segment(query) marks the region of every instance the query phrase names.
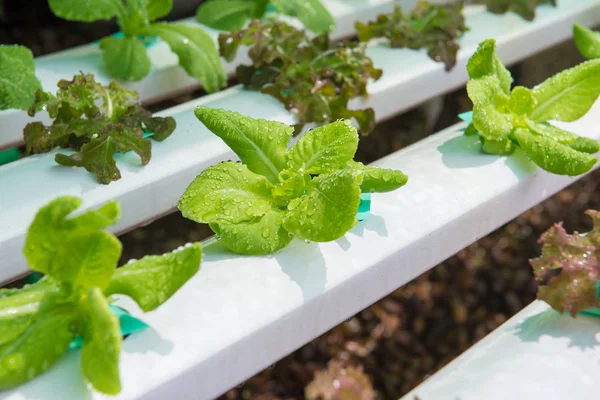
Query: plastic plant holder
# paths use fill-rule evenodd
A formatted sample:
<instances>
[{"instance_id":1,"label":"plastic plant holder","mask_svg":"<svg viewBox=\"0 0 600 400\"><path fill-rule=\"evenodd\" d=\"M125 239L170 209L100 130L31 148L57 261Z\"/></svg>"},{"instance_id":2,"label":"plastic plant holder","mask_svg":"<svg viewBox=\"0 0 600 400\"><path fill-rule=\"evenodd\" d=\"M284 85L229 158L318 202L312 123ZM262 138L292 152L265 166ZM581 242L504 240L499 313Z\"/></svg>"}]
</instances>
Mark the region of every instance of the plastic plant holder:
<instances>
[{"instance_id":1,"label":"plastic plant holder","mask_svg":"<svg viewBox=\"0 0 600 400\"><path fill-rule=\"evenodd\" d=\"M132 316L125 310L119 307L115 306L111 304L110 308L113 313L119 317L120 326L121 332L124 338L125 338L131 334L142 331L148 328L148 325L142 321ZM69 349L75 349L80 348L83 344L83 337L75 337L69 345Z\"/></svg>"},{"instance_id":2,"label":"plastic plant holder","mask_svg":"<svg viewBox=\"0 0 600 400\"><path fill-rule=\"evenodd\" d=\"M158 43L158 39L155 35L150 36L142 35L138 35L138 37L142 42L146 48L148 48L152 46L157 43ZM115 38L120 38L124 37L124 33L120 31L110 35ZM101 42L98 40L93 43L99 44Z\"/></svg>"},{"instance_id":3,"label":"plastic plant holder","mask_svg":"<svg viewBox=\"0 0 600 400\"><path fill-rule=\"evenodd\" d=\"M581 312L580 314L593 317L600 318L600 308L591 308ZM600 300L600 281L597 281L595 284L596 293L596 297Z\"/></svg>"},{"instance_id":4,"label":"plastic plant holder","mask_svg":"<svg viewBox=\"0 0 600 400\"><path fill-rule=\"evenodd\" d=\"M473 112L472 111L468 111L460 114L458 116L461 120L467 123L467 124L472 123Z\"/></svg>"},{"instance_id":5,"label":"plastic plant holder","mask_svg":"<svg viewBox=\"0 0 600 400\"><path fill-rule=\"evenodd\" d=\"M361 198L357 213L356 218L358 221L362 221L366 219L370 216L371 200L371 193L361 193L360 200Z\"/></svg>"},{"instance_id":6,"label":"plastic plant holder","mask_svg":"<svg viewBox=\"0 0 600 400\"><path fill-rule=\"evenodd\" d=\"M4 151L0 151L0 166L15 161L20 157L19 151L16 147L11 149L5 150Z\"/></svg>"}]
</instances>

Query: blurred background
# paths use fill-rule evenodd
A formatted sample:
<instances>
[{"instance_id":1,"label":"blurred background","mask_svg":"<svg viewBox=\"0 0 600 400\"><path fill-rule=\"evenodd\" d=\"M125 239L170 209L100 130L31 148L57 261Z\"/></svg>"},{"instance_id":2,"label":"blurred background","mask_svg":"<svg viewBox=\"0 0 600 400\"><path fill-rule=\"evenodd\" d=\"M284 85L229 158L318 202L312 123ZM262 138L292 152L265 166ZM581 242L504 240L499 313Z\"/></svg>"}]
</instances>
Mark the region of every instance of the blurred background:
<instances>
[{"instance_id":1,"label":"blurred background","mask_svg":"<svg viewBox=\"0 0 600 400\"><path fill-rule=\"evenodd\" d=\"M555 222L563 221L567 230L585 231L591 227L591 221L583 214L586 209L600 209L599 171L589 175L480 240L406 285L225 394L221 399L303 399L306 393L318 396L336 380L356 388L357 399L397 399L497 327L532 301L536 291L528 261L539 254L538 236ZM23 44L39 56L93 41L118 30L113 22L85 24L65 21L53 16L44 0L0 0L0 44ZM380 124L370 136L361 138L357 159L368 163L458 122L457 114L472 108L464 90L459 90ZM123 261L149 254L163 253L187 242L204 239L211 234L209 228L184 219L177 212L121 236L124 246ZM568 41L511 67L516 84L531 87L557 72L583 61L572 42ZM166 19L171 20L192 16L201 1L175 0L175 8ZM196 91L149 106L154 112L199 97L203 92Z\"/></svg>"}]
</instances>

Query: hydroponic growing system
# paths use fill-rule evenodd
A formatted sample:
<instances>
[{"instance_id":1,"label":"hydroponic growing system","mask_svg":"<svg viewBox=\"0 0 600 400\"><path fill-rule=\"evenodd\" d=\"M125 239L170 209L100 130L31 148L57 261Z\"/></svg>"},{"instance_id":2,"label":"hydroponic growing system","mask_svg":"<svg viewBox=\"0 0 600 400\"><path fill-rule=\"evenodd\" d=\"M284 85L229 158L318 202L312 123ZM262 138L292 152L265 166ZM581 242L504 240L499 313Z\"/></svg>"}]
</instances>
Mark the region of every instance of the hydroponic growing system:
<instances>
[{"instance_id":1,"label":"hydroponic growing system","mask_svg":"<svg viewBox=\"0 0 600 400\"><path fill-rule=\"evenodd\" d=\"M600 0L482 0L474 4L404 0L211 0L202 3L193 18L164 23L173 0L47 0L51 11L61 19L84 22L115 20L120 32L87 45L36 58L26 46L0 45L0 278L0 293L0 399L150 398L213 399L596 168L600 131L600 34L590 29L600 23ZM598 333L599 212L589 211L595 227L588 234L569 234L558 224L542 236L543 252L531 262L539 287L537 300L408 395L407 399L593 398L600 367L600 348L596 343L582 350L579 343ZM459 123L366 166L354 160L361 138L371 132L376 123L465 85L473 108ZM211 227L215 237L117 266L123 247L117 236L172 212ZM506 66L566 40L573 40L586 60L533 87L518 86ZM208 94L154 114L145 105L199 88ZM28 275L28 284L13 284ZM228 77L239 83L228 87Z\"/></svg>"}]
</instances>

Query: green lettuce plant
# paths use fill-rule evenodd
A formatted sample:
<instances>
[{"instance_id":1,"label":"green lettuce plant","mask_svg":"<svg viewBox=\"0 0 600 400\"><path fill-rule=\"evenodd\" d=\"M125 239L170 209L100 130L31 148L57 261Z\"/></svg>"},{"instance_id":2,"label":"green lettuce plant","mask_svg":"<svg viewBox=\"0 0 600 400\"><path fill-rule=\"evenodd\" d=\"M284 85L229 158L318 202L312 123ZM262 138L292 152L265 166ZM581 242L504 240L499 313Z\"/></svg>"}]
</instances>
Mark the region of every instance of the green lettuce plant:
<instances>
[{"instance_id":1,"label":"green lettuce plant","mask_svg":"<svg viewBox=\"0 0 600 400\"><path fill-rule=\"evenodd\" d=\"M543 82L532 90L518 85L511 89L512 77L495 53L495 40L486 40L480 44L477 50L469 61L467 68L470 79L467 85L468 94L473 103L473 121L464 132L468 135L479 135L482 145L482 150L487 153L505 155L511 154L519 147L532 161L545 170L556 174L572 176L582 174L590 170L597 160L592 154L600 150L598 142L550 125L547 121L574 121L585 115L600 94L600 60L589 61L561 72Z\"/></svg>"},{"instance_id":2,"label":"green lettuce plant","mask_svg":"<svg viewBox=\"0 0 600 400\"><path fill-rule=\"evenodd\" d=\"M84 377L96 390L108 394L117 394L120 390L118 362L122 340L118 317L108 308L114 294L121 294L131 297L144 312L154 310L166 301L199 270L201 259L201 244L194 244L177 251L159 256L148 256L116 269L122 248L120 241L104 229L119 220L120 208L117 202L108 202L98 209L71 215L83 202L76 197L59 197L40 209L29 228L23 251L31 269L46 275L39 282L21 289L0 289L0 389L7 389L29 381L49 369L67 350L72 339L82 337L81 366Z\"/></svg>"},{"instance_id":3,"label":"green lettuce plant","mask_svg":"<svg viewBox=\"0 0 600 400\"><path fill-rule=\"evenodd\" d=\"M201 5L198 9L196 17L199 22L215 29L227 31L242 29L250 19L262 19L267 11L269 6L273 6L278 13L297 18L310 31L320 34L332 31L335 26L335 20L320 0L209 0Z\"/></svg>"},{"instance_id":4,"label":"green lettuce plant","mask_svg":"<svg viewBox=\"0 0 600 400\"><path fill-rule=\"evenodd\" d=\"M407 183L407 177L400 171L371 167L352 160L358 145L358 133L349 121L337 121L307 132L295 145L288 149L288 144L294 129L278 122L251 118L229 111L199 107L195 110L196 117L210 130L224 141L240 158L242 162L224 162L207 168L190 184L180 199L178 206L184 217L200 223L207 223L219 237L224 246L235 253L254 255L269 254L287 246L294 237L312 241L325 242L338 239L356 224L356 214L359 206L361 192L385 192L395 190Z\"/></svg>"},{"instance_id":5,"label":"green lettuce plant","mask_svg":"<svg viewBox=\"0 0 600 400\"><path fill-rule=\"evenodd\" d=\"M305 32L282 22L262 24L256 19L246 29L219 35L219 47L221 55L231 62L241 46L251 46L248 52L252 65L238 65L236 72L237 79L247 88L260 91L276 98L297 115L298 121L296 128L297 133L307 122L325 123L337 120L354 118L358 122L361 134L368 134L374 129L375 115L373 109L348 109L349 101L354 98L368 96L367 84L370 79L378 80L383 72L374 67L372 61L366 54L366 45L358 43L333 43L326 34L310 39Z\"/></svg>"},{"instance_id":6,"label":"green lettuce plant","mask_svg":"<svg viewBox=\"0 0 600 400\"><path fill-rule=\"evenodd\" d=\"M581 25L575 24L573 28L574 40L577 47L583 56L590 59L600 58L600 33L596 32Z\"/></svg>"},{"instance_id":7,"label":"green lettuce plant","mask_svg":"<svg viewBox=\"0 0 600 400\"><path fill-rule=\"evenodd\" d=\"M197 79L207 92L213 92L226 85L226 76L213 40L202 28L180 23L155 22L169 13L172 7L172 0L48 0L50 8L56 16L71 21L91 22L116 18L124 37L105 37L100 42L105 67L112 77L123 80L141 80L151 71L151 63L144 45L144 39L155 35L165 41L179 58L179 62L189 75Z\"/></svg>"},{"instance_id":8,"label":"green lettuce plant","mask_svg":"<svg viewBox=\"0 0 600 400\"><path fill-rule=\"evenodd\" d=\"M11 109L17 109L26 110L30 107L34 100L35 92L41 88L41 83L35 75L35 67L32 53L27 47L15 45L0 45L0 110Z\"/></svg>"},{"instance_id":9,"label":"green lettuce plant","mask_svg":"<svg viewBox=\"0 0 600 400\"><path fill-rule=\"evenodd\" d=\"M585 235L577 233L568 234L561 224L556 224L542 235L539 242L543 245L541 257L530 260L538 286L538 298L546 302L559 312L567 311L573 316L580 312L593 307L599 307L600 303L597 294L596 285L600 278L600 211L589 210L585 213L593 219L593 229Z\"/></svg>"},{"instance_id":10,"label":"green lettuce plant","mask_svg":"<svg viewBox=\"0 0 600 400\"><path fill-rule=\"evenodd\" d=\"M163 141L172 133L176 125L175 120L171 117L153 117L151 113L140 106L138 102L137 94L120 86L116 81L112 81L108 86L104 86L94 80L94 76L81 73L70 81L64 80L59 81L56 95L38 90L35 96L35 101L28 111L30 117L42 110L46 110L53 121L48 127L41 122L31 122L23 129L27 155L48 152L57 147L74 149L78 152L71 155L57 154L54 159L61 165L83 167L95 174L100 183L107 184L122 177L114 159L115 153L136 152L144 165L150 161L151 153L151 141L144 137L144 130L151 132L153 140Z\"/></svg>"},{"instance_id":11,"label":"green lettuce plant","mask_svg":"<svg viewBox=\"0 0 600 400\"><path fill-rule=\"evenodd\" d=\"M359 40L365 42L375 38L386 37L393 48L427 49L428 54L433 60L444 63L447 71L451 70L456 63L456 58L459 47L457 40L467 29L462 11L464 5L462 0L454 3L446 4L431 4L426 1L420 0L410 14L403 13L400 6L396 5L394 11L388 14L379 15L377 19L366 24L359 22L355 23Z\"/></svg>"}]
</instances>

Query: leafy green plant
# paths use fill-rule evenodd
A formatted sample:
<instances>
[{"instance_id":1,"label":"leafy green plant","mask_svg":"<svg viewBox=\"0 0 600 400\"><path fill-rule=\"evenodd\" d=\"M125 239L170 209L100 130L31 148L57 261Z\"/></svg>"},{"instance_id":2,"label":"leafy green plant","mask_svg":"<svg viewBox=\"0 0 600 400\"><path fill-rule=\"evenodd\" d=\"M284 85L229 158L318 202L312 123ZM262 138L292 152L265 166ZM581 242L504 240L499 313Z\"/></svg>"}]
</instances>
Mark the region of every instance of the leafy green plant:
<instances>
[{"instance_id":1,"label":"leafy green plant","mask_svg":"<svg viewBox=\"0 0 600 400\"><path fill-rule=\"evenodd\" d=\"M153 310L165 302L199 270L201 259L201 244L194 244L177 251L159 256L148 256L116 269L122 248L120 241L104 229L119 220L120 208L117 202L108 202L98 209L87 211L76 216L70 216L83 202L76 197L60 197L41 208L29 228L24 248L24 254L32 269L46 275L39 282L21 289L0 289L0 389L7 389L28 381L49 369L67 350L70 343L76 337L82 337L81 365L84 376L97 391L113 395L120 391L118 363L122 339L118 318L109 309L112 294L121 294L131 297L144 312Z\"/></svg>"},{"instance_id":2,"label":"leafy green plant","mask_svg":"<svg viewBox=\"0 0 600 400\"><path fill-rule=\"evenodd\" d=\"M168 44L173 52L179 57L179 62L186 72L199 81L207 92L213 92L226 85L226 76L212 38L200 28L180 23L163 23L154 21L167 15L172 7L172 0L48 0L50 8L55 15L70 21L89 22L116 18L124 37L106 37L100 41L100 46L103 51L104 64L109 74L115 78L125 80L141 80L151 71L151 63L143 42L145 37L157 36Z\"/></svg>"},{"instance_id":3,"label":"leafy green plant","mask_svg":"<svg viewBox=\"0 0 600 400\"><path fill-rule=\"evenodd\" d=\"M455 3L445 4L431 4L426 1L420 0L410 14L403 13L400 6L396 5L392 13L379 15L377 19L366 24L359 22L355 23L359 40L364 42L376 38L384 37L388 39L390 46L394 48L427 49L428 54L433 60L444 63L448 72L456 63L456 58L459 47L457 40L468 30L466 26L462 11L464 5L462 0Z\"/></svg>"},{"instance_id":4,"label":"leafy green plant","mask_svg":"<svg viewBox=\"0 0 600 400\"><path fill-rule=\"evenodd\" d=\"M332 31L335 26L335 20L325 7L320 0L209 0L201 5L198 9L196 17L199 22L213 28L226 31L237 30L243 28L249 20L263 18L268 9L269 5L273 6L278 13L298 18L308 30L320 34Z\"/></svg>"},{"instance_id":5,"label":"leafy green plant","mask_svg":"<svg viewBox=\"0 0 600 400\"><path fill-rule=\"evenodd\" d=\"M40 91L36 92L35 101L28 112L31 117L44 108L53 120L52 125L47 126L40 122L29 123L24 129L24 136L27 154L47 152L57 147L74 149L78 152L71 155L57 154L54 159L61 165L83 167L95 174L100 183L107 184L122 177L114 159L115 153L133 151L139 155L143 164L149 163L151 155L151 141L144 138L144 129L152 133L152 139L159 141L166 139L175 129L175 120L171 117L153 117L151 113L140 106L137 101L137 94L122 87L114 80L107 87L97 83L92 75L80 73L70 81L64 80L59 81L56 95Z\"/></svg>"},{"instance_id":6,"label":"leafy green plant","mask_svg":"<svg viewBox=\"0 0 600 400\"><path fill-rule=\"evenodd\" d=\"M354 118L359 123L361 134L368 134L373 130L375 123L374 111L370 108L354 110L348 110L348 103L353 98L367 96L367 82L371 79L378 80L383 72L374 67L372 61L365 53L366 45L354 43L332 43L327 35L322 35L310 40L304 31L295 28L283 22L277 22L262 24L256 19L247 29L219 35L220 54L227 60L231 62L241 46L251 46L248 53L253 65L238 65L236 72L238 80L247 88L260 91L276 98L296 114L299 120L295 131L299 131L307 122L325 123L343 118Z\"/></svg>"},{"instance_id":7,"label":"leafy green plant","mask_svg":"<svg viewBox=\"0 0 600 400\"><path fill-rule=\"evenodd\" d=\"M556 0L479 0L478 2L485 4L490 12L498 14L502 14L511 11L516 13L526 20L531 21L535 18L535 9L542 4L551 4L552 6L556 6Z\"/></svg>"},{"instance_id":8,"label":"leafy green plant","mask_svg":"<svg viewBox=\"0 0 600 400\"><path fill-rule=\"evenodd\" d=\"M579 312L600 305L597 295L596 284L600 279L600 211L589 210L585 213L593 219L593 229L585 235L581 235L576 232L571 235L567 233L561 224L556 224L542 235L539 242L543 245L541 257L530 260L538 286L538 298L546 302L559 312L568 311L574 316Z\"/></svg>"},{"instance_id":9,"label":"leafy green plant","mask_svg":"<svg viewBox=\"0 0 600 400\"><path fill-rule=\"evenodd\" d=\"M600 33L592 31L592 30L576 23L573 28L574 38L575 43L582 55L588 59L600 58Z\"/></svg>"},{"instance_id":10,"label":"leafy green plant","mask_svg":"<svg viewBox=\"0 0 600 400\"><path fill-rule=\"evenodd\" d=\"M26 110L30 107L34 100L34 96L36 91L41 88L41 84L35 75L35 67L32 53L27 47L15 45L0 45L0 110L11 109L19 109Z\"/></svg>"},{"instance_id":11,"label":"leafy green plant","mask_svg":"<svg viewBox=\"0 0 600 400\"><path fill-rule=\"evenodd\" d=\"M180 199L178 206L184 217L200 223L208 223L227 248L236 253L253 255L268 254L287 246L294 236L307 240L321 242L331 241L339 238L355 225L361 192L385 192L395 190L407 183L407 177L399 171L366 166L352 160L358 145L358 133L349 121L337 121L307 132L293 147L286 149L294 129L282 123L251 118L229 111L199 107L195 111L197 118L210 130L224 141L240 158L243 163L223 162L204 170L189 186Z\"/></svg>"},{"instance_id":12,"label":"leafy green plant","mask_svg":"<svg viewBox=\"0 0 600 400\"><path fill-rule=\"evenodd\" d=\"M582 137L549 124L548 121L575 121L587 112L600 94L600 60L588 61L551 77L533 89L517 86L511 90L512 78L509 71L503 66L495 51L495 40L486 40L480 44L477 50L469 61L467 67L470 79L467 85L467 92L473 103L473 120L464 133L468 135L478 134L481 139L483 152L504 155L513 153L518 146L530 159L543 169L556 174L572 176L582 174L590 170L597 160L592 154L600 149L597 141Z\"/></svg>"}]
</instances>

